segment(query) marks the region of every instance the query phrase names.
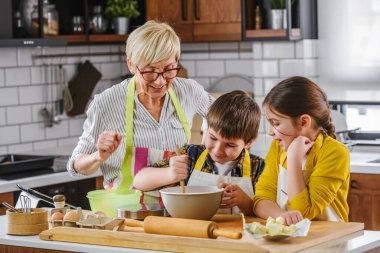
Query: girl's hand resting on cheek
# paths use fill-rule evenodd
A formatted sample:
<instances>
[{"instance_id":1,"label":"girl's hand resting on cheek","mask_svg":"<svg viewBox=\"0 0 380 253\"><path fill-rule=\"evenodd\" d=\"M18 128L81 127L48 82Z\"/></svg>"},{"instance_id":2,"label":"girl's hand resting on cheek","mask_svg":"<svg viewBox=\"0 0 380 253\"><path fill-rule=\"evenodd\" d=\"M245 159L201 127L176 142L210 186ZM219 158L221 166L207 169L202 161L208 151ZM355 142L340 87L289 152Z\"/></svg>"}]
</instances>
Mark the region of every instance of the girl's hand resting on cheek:
<instances>
[{"instance_id":1,"label":"girl's hand resting on cheek","mask_svg":"<svg viewBox=\"0 0 380 253\"><path fill-rule=\"evenodd\" d=\"M186 155L182 155L178 156L175 156L171 157L169 161L169 165L168 169L169 173L168 174L170 182L175 183L186 179L188 175L188 156Z\"/></svg>"},{"instance_id":2,"label":"girl's hand resting on cheek","mask_svg":"<svg viewBox=\"0 0 380 253\"><path fill-rule=\"evenodd\" d=\"M302 214L297 210L290 210L292 211L287 211L283 213L278 217L280 217L284 218L285 222L285 224L284 225L288 226L292 224L295 224L302 220L303 218Z\"/></svg>"},{"instance_id":3,"label":"girl's hand resting on cheek","mask_svg":"<svg viewBox=\"0 0 380 253\"><path fill-rule=\"evenodd\" d=\"M292 141L288 148L287 153L287 157L300 158L304 157L307 154L314 144L314 141L312 141L308 138L304 136L298 136Z\"/></svg>"}]
</instances>

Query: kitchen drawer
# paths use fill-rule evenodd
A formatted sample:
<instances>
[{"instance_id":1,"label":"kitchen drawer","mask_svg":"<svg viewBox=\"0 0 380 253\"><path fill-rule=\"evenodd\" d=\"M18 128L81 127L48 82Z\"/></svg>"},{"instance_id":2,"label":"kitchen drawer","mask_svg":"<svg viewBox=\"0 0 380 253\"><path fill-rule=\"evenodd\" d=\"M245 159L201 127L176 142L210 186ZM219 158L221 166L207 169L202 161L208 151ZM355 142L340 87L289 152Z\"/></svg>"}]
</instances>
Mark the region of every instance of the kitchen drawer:
<instances>
[{"instance_id":1,"label":"kitchen drawer","mask_svg":"<svg viewBox=\"0 0 380 253\"><path fill-rule=\"evenodd\" d=\"M379 184L380 180L380 175L374 174L351 174L350 179L350 191L361 191L365 192L368 191L372 193L374 192L372 191L379 192L380 194L380 188Z\"/></svg>"},{"instance_id":2,"label":"kitchen drawer","mask_svg":"<svg viewBox=\"0 0 380 253\"><path fill-rule=\"evenodd\" d=\"M14 206L13 193L14 192L11 192L7 193L1 193L0 196L0 203L2 202L6 202L11 205ZM0 215L5 215L7 208L3 207L5 206L0 205Z\"/></svg>"}]
</instances>

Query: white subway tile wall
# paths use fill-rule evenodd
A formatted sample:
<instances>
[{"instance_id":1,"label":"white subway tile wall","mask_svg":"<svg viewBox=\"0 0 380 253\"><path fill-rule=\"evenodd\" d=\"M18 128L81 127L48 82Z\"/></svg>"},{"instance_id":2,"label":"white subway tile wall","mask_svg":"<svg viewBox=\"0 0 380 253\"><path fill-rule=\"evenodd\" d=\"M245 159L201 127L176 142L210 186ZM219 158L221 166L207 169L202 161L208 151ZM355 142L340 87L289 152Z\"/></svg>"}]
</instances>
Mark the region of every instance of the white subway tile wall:
<instances>
[{"instance_id":1,"label":"white subway tile wall","mask_svg":"<svg viewBox=\"0 0 380 253\"><path fill-rule=\"evenodd\" d=\"M4 75L4 70L2 69L0 69L0 87L5 85L4 78L5 80Z\"/></svg>"},{"instance_id":2,"label":"white subway tile wall","mask_svg":"<svg viewBox=\"0 0 380 253\"><path fill-rule=\"evenodd\" d=\"M63 66L67 74L67 82L75 75L77 64L89 59L102 74L102 78L95 89L95 93L100 92L114 84L118 83L121 76L129 73L124 57L125 45L106 45L104 46L79 46L40 48L0 48L0 154L31 151L41 149L54 148L67 145L75 145L82 131L85 114L74 117L69 117L64 114L56 117L58 124L45 128L43 118L40 113L41 109L56 110L53 103L62 97L57 71L59 65ZM253 80L255 97L260 106L265 96L274 85L283 79L293 75L301 75L306 76L314 80L318 78L317 64L317 40L304 40L299 42L283 41L210 43L186 43L182 45L181 63L187 70L189 78L195 79L207 89L212 86L213 81L227 74L242 74ZM264 115L259 130L259 137L250 150L264 157L272 139L266 135L267 126ZM47 58L34 58L35 55L68 54L82 54L89 52L89 56L78 56ZM99 56L90 53L119 53L119 55Z\"/></svg>"}]
</instances>

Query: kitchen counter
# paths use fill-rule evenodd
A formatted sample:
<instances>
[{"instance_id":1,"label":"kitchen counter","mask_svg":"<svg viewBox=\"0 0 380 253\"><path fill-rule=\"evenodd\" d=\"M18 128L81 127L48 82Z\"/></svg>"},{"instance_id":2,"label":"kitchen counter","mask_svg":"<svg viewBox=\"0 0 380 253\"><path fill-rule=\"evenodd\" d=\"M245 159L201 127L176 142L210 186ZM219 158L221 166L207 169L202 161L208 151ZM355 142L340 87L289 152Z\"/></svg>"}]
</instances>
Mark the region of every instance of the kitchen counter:
<instances>
[{"instance_id":1,"label":"kitchen counter","mask_svg":"<svg viewBox=\"0 0 380 253\"><path fill-rule=\"evenodd\" d=\"M92 178L99 177L103 175L99 169L96 173L88 176L78 176L73 177L66 171L56 173L40 175L36 176L11 180L0 180L0 193L13 192L19 190L16 185L17 183L28 188L33 188L62 183L70 182ZM70 156L75 146L71 145L63 146L53 149L48 149L38 150L27 152L23 152L23 154L42 155L65 156Z\"/></svg>"},{"instance_id":2,"label":"kitchen counter","mask_svg":"<svg viewBox=\"0 0 380 253\"><path fill-rule=\"evenodd\" d=\"M12 180L0 180L0 193L13 192L19 190L16 184L18 183L23 186L29 188L33 188L40 187L48 185L52 185L61 183L70 182L91 178L95 178L103 175L99 169L97 173L87 176L73 177L67 172L62 172L42 175L24 178Z\"/></svg>"},{"instance_id":3,"label":"kitchen counter","mask_svg":"<svg viewBox=\"0 0 380 253\"><path fill-rule=\"evenodd\" d=\"M70 243L54 241L48 241L40 240L38 236L13 236L5 234L5 226L6 216L0 216L0 245L4 245L33 248L79 252L92 252L96 253L107 252L111 253L126 252L157 252L157 251L133 249L131 248L126 248L102 246L74 243ZM360 231L346 236L342 237L337 240L333 240L304 250L301 252L361 252L380 247L380 231Z\"/></svg>"},{"instance_id":4,"label":"kitchen counter","mask_svg":"<svg viewBox=\"0 0 380 253\"><path fill-rule=\"evenodd\" d=\"M380 153L360 152L351 152L350 157L351 173L370 174L380 174L380 160L375 162L372 162L379 159L380 159Z\"/></svg>"}]
</instances>

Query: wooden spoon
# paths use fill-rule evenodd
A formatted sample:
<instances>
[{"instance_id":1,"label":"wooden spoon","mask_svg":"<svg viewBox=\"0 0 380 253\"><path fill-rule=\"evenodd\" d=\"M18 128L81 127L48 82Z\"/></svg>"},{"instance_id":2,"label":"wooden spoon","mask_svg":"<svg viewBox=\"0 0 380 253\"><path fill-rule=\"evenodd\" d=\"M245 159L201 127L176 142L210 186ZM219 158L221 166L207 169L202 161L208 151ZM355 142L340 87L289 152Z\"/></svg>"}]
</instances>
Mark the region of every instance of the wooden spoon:
<instances>
[{"instance_id":1,"label":"wooden spoon","mask_svg":"<svg viewBox=\"0 0 380 253\"><path fill-rule=\"evenodd\" d=\"M185 187L185 185L184 180L180 180L180 185L182 192L183 193L185 193L186 192ZM177 156L178 156L182 155L180 153L180 148L177 144L176 146L176 152Z\"/></svg>"}]
</instances>

